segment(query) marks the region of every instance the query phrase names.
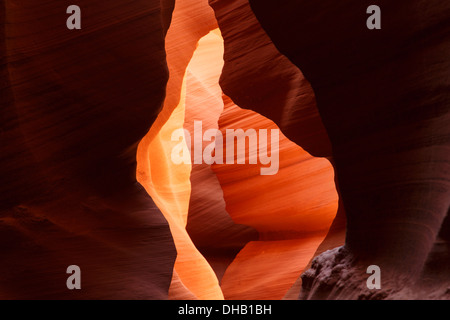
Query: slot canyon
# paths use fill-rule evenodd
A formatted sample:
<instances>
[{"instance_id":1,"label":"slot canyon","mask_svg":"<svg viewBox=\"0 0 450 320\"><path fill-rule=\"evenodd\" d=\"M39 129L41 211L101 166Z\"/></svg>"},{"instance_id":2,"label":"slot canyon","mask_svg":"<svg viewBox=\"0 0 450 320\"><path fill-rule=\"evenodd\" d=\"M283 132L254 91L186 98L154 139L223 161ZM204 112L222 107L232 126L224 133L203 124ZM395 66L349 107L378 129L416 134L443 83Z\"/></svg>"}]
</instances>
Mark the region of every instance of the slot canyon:
<instances>
[{"instance_id":1,"label":"slot canyon","mask_svg":"<svg viewBox=\"0 0 450 320\"><path fill-rule=\"evenodd\" d=\"M62 1L37 2L0 0L0 181L0 299L281 300L450 299L450 23L450 3L436 0L386 1L329 1L212 0ZM252 146L249 136L240 161L195 162L196 148L225 151L225 141L217 142L229 129L260 132L279 131L279 141L269 138L269 146ZM82 9L81 30L66 29L66 8L74 3ZM374 3L382 9L382 29L368 30L366 8ZM81 290L67 290L67 266L78 265L82 273ZM381 269L381 289L369 289L367 267L374 265ZM272 175L261 174L269 165L260 158L263 150L278 167ZM171 157L179 145L186 161L177 162ZM235 159L239 159L239 138L232 140ZM214 138L194 143L207 132L218 132ZM174 140L175 132L186 133Z\"/></svg>"}]
</instances>

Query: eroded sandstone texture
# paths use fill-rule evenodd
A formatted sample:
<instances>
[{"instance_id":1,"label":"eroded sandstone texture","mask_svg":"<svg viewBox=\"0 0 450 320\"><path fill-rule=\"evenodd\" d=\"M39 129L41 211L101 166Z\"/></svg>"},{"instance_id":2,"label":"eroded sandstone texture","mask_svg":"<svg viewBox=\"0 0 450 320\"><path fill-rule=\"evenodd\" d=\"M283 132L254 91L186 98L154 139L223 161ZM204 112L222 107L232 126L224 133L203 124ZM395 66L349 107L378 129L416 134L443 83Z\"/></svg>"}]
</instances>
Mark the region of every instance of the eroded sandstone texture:
<instances>
[{"instance_id":1,"label":"eroded sandstone texture","mask_svg":"<svg viewBox=\"0 0 450 320\"><path fill-rule=\"evenodd\" d=\"M384 276L383 298L412 283L416 284L413 290L419 291L424 284L417 284L416 279L420 276L450 206L449 153L450 135L449 91L450 49L449 24L450 4L439 1L375 1L383 9L382 30L371 31L364 27L366 16L362 14L372 2L366 1L327 2L285 1L282 6L272 1L250 1L252 7L261 24L282 53L300 68L313 87L319 111L330 138L339 186L348 219L345 252L319 260L313 270L305 274L308 284L302 297L357 298L364 291L363 274L366 265L375 264L380 266ZM342 287L333 284L329 286L322 276L323 272L331 272L336 279L350 271L355 273L354 277ZM448 285L448 269L440 275L447 281L434 288L442 297ZM422 297L428 297L431 292L424 292ZM353 290L344 290L349 286L354 286ZM447 264L449 258L440 261ZM329 265L330 258L336 262Z\"/></svg>"},{"instance_id":2,"label":"eroded sandstone texture","mask_svg":"<svg viewBox=\"0 0 450 320\"><path fill-rule=\"evenodd\" d=\"M164 46L164 38L171 12L169 0L161 7L161 1L130 2L126 1L76 1L83 9L83 30L71 33L65 26L67 2L56 1L40 2L19 1L0 1L1 34L0 43L1 108L0 222L1 264L0 299L34 298L65 299L116 298L166 299L176 253L167 222L146 192L136 181L136 147L161 109L167 77ZM74 264L80 266L82 273L82 290L68 290L66 286L66 268Z\"/></svg>"},{"instance_id":3,"label":"eroded sandstone texture","mask_svg":"<svg viewBox=\"0 0 450 320\"><path fill-rule=\"evenodd\" d=\"M82 30L68 30L65 25L67 2L55 1L40 2L0 0L0 299L388 299L449 298L450 116L450 59L450 4L439 0L375 1L382 9L382 30L366 29L368 1L218 0L75 1L82 9ZM172 148L181 142L170 139L174 130L186 130L192 137L195 133L194 121L202 121L202 133L208 129L281 129L279 173L272 176L260 176L261 164L209 164L192 162L176 164L171 160ZM82 271L82 290L67 290L67 266L78 265ZM382 290L368 290L366 284L368 265L380 265ZM187 134L181 141L187 145Z\"/></svg>"}]
</instances>

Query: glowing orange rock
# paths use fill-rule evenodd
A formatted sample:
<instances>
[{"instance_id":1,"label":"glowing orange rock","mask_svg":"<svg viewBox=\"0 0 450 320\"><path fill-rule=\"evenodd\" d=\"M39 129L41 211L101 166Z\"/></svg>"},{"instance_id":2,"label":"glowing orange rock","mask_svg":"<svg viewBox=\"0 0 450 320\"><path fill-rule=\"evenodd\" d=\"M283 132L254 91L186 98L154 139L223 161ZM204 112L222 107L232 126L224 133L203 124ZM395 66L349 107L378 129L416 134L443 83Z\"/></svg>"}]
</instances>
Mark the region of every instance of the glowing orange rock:
<instances>
[{"instance_id":1,"label":"glowing orange rock","mask_svg":"<svg viewBox=\"0 0 450 320\"><path fill-rule=\"evenodd\" d=\"M178 298L182 296L194 296L200 299L222 299L223 297L217 278L210 266L193 244L186 231L187 216L190 196L190 178L191 164L175 165L170 158L171 151L177 143L171 140L172 133L177 129L183 128L185 108L185 75L187 66L197 45L198 40L215 26L214 16L206 1L177 1L174 10L171 24L166 37L167 61L170 75L166 90L166 98L161 112L146 137L141 141L138 151L138 165L137 174L138 180L146 189L168 220L178 253L174 269L177 275L174 279L169 292L169 298ZM189 13L192 9L197 15L193 18ZM202 20L200 25L197 19Z\"/></svg>"}]
</instances>

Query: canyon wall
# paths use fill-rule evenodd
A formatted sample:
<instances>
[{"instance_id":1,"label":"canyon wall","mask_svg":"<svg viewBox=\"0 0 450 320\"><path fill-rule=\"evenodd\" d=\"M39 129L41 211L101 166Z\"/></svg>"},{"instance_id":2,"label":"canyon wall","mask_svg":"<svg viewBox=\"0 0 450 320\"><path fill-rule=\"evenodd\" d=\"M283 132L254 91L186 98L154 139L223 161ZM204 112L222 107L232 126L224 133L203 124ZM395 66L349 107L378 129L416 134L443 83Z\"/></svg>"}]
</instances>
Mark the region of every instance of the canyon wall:
<instances>
[{"instance_id":1,"label":"canyon wall","mask_svg":"<svg viewBox=\"0 0 450 320\"><path fill-rule=\"evenodd\" d=\"M281 52L300 68L314 89L319 111L330 138L340 191L347 216L346 247L322 257L304 277L307 281L305 298L369 297L371 293L364 292L363 274L367 265L379 265L383 271L385 288L378 296L385 297L415 281L421 273L434 244L450 205L449 153L449 81L448 77L450 44L448 20L450 5L439 1L415 1L405 2L375 1L382 9L382 30L369 30L366 26L366 9L372 3L368 1L324 2L285 1L282 7L272 1L250 1L252 8L263 27ZM354 274L351 282L344 280L349 269ZM326 279L325 274L331 270L335 273L334 279ZM445 286L435 289L444 294Z\"/></svg>"},{"instance_id":2,"label":"canyon wall","mask_svg":"<svg viewBox=\"0 0 450 320\"><path fill-rule=\"evenodd\" d=\"M0 299L368 299L445 298L449 295L450 121L449 105L450 5L436 0L414 0L407 3L377 0L382 10L382 30L368 30L366 25L368 1L323 2L251 0L227 0L95 1L77 0L82 10L82 30L68 30L65 25L67 2L53 1L38 4L0 0L0 151L0 242L1 262ZM194 137L212 129L224 137L228 129L280 130L277 155L280 161L275 175L261 175L262 162L248 163L257 150L246 146L245 163L208 163L196 158ZM380 265L382 272L382 290L369 291L366 286L368 265ZM66 268L74 264L82 269L82 290L68 290ZM213 141L201 141L201 149L212 145L226 153L216 136ZM179 147L185 161L174 163L172 156Z\"/></svg>"},{"instance_id":3,"label":"canyon wall","mask_svg":"<svg viewBox=\"0 0 450 320\"><path fill-rule=\"evenodd\" d=\"M171 12L170 0L161 5L161 1L115 1L76 1L83 10L82 30L70 31L65 26L67 2L51 1L45 3L5 1L0 2L1 26L1 163L0 170L1 190L0 237L2 260L0 264L0 299L77 299L110 298L162 299L167 298L176 252L168 225L160 211L145 191L136 181L136 147L155 119L162 106L168 74L165 60L164 39ZM68 290L66 268L71 265L79 265L82 272L82 290Z\"/></svg>"}]
</instances>

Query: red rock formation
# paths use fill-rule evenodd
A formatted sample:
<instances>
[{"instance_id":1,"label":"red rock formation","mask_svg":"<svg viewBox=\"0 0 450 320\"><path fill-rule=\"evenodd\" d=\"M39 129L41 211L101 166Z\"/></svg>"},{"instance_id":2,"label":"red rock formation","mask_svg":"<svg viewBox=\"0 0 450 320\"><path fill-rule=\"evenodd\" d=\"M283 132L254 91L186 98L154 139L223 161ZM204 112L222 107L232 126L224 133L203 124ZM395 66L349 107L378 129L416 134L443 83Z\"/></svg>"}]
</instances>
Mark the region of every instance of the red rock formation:
<instances>
[{"instance_id":1,"label":"red rock formation","mask_svg":"<svg viewBox=\"0 0 450 320\"><path fill-rule=\"evenodd\" d=\"M225 97L226 107L223 114L222 93L218 81L223 63L222 58L223 46L220 34L215 31L202 38L187 68L185 79L186 85L186 94L182 93L184 111L184 128L188 130L191 152L192 169L190 178L191 190L187 229L190 237L214 269L219 278L225 273L221 286L226 298L247 299L277 299L282 297L300 274L323 238L336 212L336 196L333 185L333 174L330 164L325 160L315 159L282 136L280 152L281 161L279 173L272 178L260 176L261 165L213 165L213 171L206 163L195 164L194 137L210 129L220 127L225 135L226 129L237 128L245 130L252 128L277 129L275 125L258 114L240 109ZM260 254L266 247L292 267L288 270L277 270L274 275L263 280L250 273L274 271L270 263L262 264ZM155 159L165 152L167 164L179 181L182 174L179 166L170 166L170 154L173 143L167 133L160 144L168 148L155 153L155 146L148 146L150 159ZM297 185L297 189L287 192L282 189L269 203L265 199L272 188L283 183ZM260 241L255 241L244 248L234 260L236 253L251 240L257 240L255 231L244 225L250 225L259 231ZM236 280L248 278L252 284L243 288L236 286ZM191 273L205 277L201 270L194 270L187 265L182 268ZM182 256L189 248L177 245L178 253ZM196 131L193 121L201 121L201 132ZM173 207L162 211L171 214L177 211ZM191 290L196 282L185 285L184 289ZM164 183L158 182L161 186L173 186L174 182ZM159 198L154 192L150 192L153 198ZM185 276L178 280L186 284ZM315 180L319 182L314 186L310 185ZM209 143L203 142L203 149ZM172 189L173 194L180 192ZM171 296L179 298L184 296ZM273 257L269 255L265 259Z\"/></svg>"},{"instance_id":2,"label":"red rock formation","mask_svg":"<svg viewBox=\"0 0 450 320\"><path fill-rule=\"evenodd\" d=\"M450 161L449 144L449 120L448 73L450 62L448 58L450 51L447 22L450 12L450 5L444 2L416 0L408 2L375 1L383 9L382 29L374 31L366 28L366 10L370 1L326 2L311 2L285 1L282 7L270 1L250 1L253 10L264 28L281 51L302 70L315 91L318 108L330 137L339 185L348 220L346 246L338 252L322 256L304 276L306 281L304 297L317 298L347 298L372 297L365 287L367 265L378 264L383 272L383 289L373 297L380 298L392 296L407 284L414 283L423 268L450 205L450 184L447 172ZM437 295L443 295L446 288L435 287ZM323 278L332 269L334 277ZM351 282L343 276L352 273ZM420 284L415 290L424 289Z\"/></svg>"},{"instance_id":3,"label":"red rock formation","mask_svg":"<svg viewBox=\"0 0 450 320\"><path fill-rule=\"evenodd\" d=\"M194 160L194 144L192 140L190 152L191 152L192 169L190 178L191 184L191 190L188 215L187 230L193 242L214 269L220 281L226 269L243 246L251 240L256 240L258 236L255 230L247 226L235 224L226 210L226 205L220 183L210 165L204 163L196 164ZM202 134L209 129L217 129L219 118L223 110L222 91L219 85L219 79L223 66L223 42L220 32L217 28L201 39L187 70L186 79L187 85L185 119L184 128L190 132L191 139L194 139L194 134ZM194 121L202 121L202 132L194 132ZM203 141L203 148L210 144Z\"/></svg>"},{"instance_id":4,"label":"red rock formation","mask_svg":"<svg viewBox=\"0 0 450 320\"><path fill-rule=\"evenodd\" d=\"M260 176L260 166L238 165L213 165L213 173L208 165L193 163L191 175L191 194L187 228L190 236L214 268L219 277L225 272L221 285L226 298L247 299L277 299L282 297L300 274L323 238L336 212L336 195L334 191L331 165L325 160L314 160L293 143L282 137L280 150L281 162L280 173L274 178ZM184 128L189 131L191 140L201 132L194 132L194 121L202 121L202 133L209 129L220 126L224 134L227 128L255 129L264 128L277 128L273 123L254 113L242 110L225 97L226 109L222 114L221 88L217 85L222 66L221 57L223 48L219 36L213 32L201 40L187 68ZM277 244L279 248L278 255L292 267L288 270L279 270L263 280L251 274L252 272L270 272L271 264L262 264L259 260L259 252L267 246L275 254ZM259 231L259 237L262 241L252 242L233 260L239 248L245 245L252 237L251 229L243 225L250 225ZM269 193L273 193L278 189L275 185L297 185L296 191L280 189L280 195L273 194L273 199L269 202L265 199ZM236 286L236 281L245 277L251 279L252 285L242 288ZM291 65L292 69L301 77L298 69ZM286 100L278 100L281 105L287 104ZM192 143L190 154L194 154ZM210 143L203 142L203 147ZM315 180L315 186L310 185ZM304 181L299 186L298 181ZM213 235L214 241L210 240Z\"/></svg>"},{"instance_id":5,"label":"red rock formation","mask_svg":"<svg viewBox=\"0 0 450 320\"><path fill-rule=\"evenodd\" d=\"M83 29L74 31L68 30L65 25L66 4L55 0L44 3L16 2L7 0L0 3L1 35L0 41L1 147L0 237L2 261L1 265L0 298L55 299L127 298L166 299L176 253L167 223L148 195L136 182L136 146L155 118L163 100L167 72L165 68L164 35L169 12L161 8L161 1L133 2L119 0L115 2L81 0L76 3L83 8ZM68 290L66 286L66 268L74 264L80 266L82 274L82 290Z\"/></svg>"},{"instance_id":6,"label":"red rock formation","mask_svg":"<svg viewBox=\"0 0 450 320\"><path fill-rule=\"evenodd\" d=\"M213 169L216 173L222 187L227 210L235 222L253 227L259 232L259 239L248 244L239 254L227 270L222 281L222 289L226 299L281 299L299 276L324 238L337 211L337 195L334 188L332 167L326 159L314 158L281 134L280 139L280 166L277 175L262 176L259 169L265 165L235 164L214 164ZM249 129L278 129L274 123L254 112L240 109L229 98L225 97L225 109L219 121L219 125L225 135L226 129L234 128ZM236 285L242 282L246 285ZM268 195L272 196L268 202Z\"/></svg>"},{"instance_id":7,"label":"red rock formation","mask_svg":"<svg viewBox=\"0 0 450 320\"><path fill-rule=\"evenodd\" d=\"M220 84L225 94L230 97L239 107L253 110L275 122L289 139L301 146L312 155L325 157L331 155L330 143L315 104L314 92L300 70L278 51L257 20L252 11L247 0L209 0L211 5L215 12L217 20L223 36L225 49L224 58L225 62Z\"/></svg>"},{"instance_id":8,"label":"red rock formation","mask_svg":"<svg viewBox=\"0 0 450 320\"><path fill-rule=\"evenodd\" d=\"M287 137L313 155L331 158L331 149L328 137L316 108L314 92L300 70L285 57L277 49L260 25L246 0L240 0L226 1L216 0L210 2L215 12L224 39L225 51L225 63L221 79L221 86L226 94L232 98L240 107L251 109L273 120L282 130ZM341 202L338 217L328 235L316 254L343 244L345 235L345 212ZM295 289L291 292L289 298L297 298L300 282ZM252 67L243 69L243 65ZM292 185L296 184L291 180Z\"/></svg>"},{"instance_id":9,"label":"red rock formation","mask_svg":"<svg viewBox=\"0 0 450 320\"><path fill-rule=\"evenodd\" d=\"M48 3L38 12L33 6L17 5L5 0L1 18L4 37L1 74L2 80L2 164L1 173L3 184L1 221L3 252L9 263L3 266L2 298L128 298L219 299L223 297L218 281L227 272L222 288L228 297L249 298L281 298L295 280L323 237L335 213L335 194L331 185L332 170L325 160L314 160L286 138L282 138L280 177L276 180L260 177L257 165L249 171L248 179L228 183L226 179L238 177L250 167L226 166L212 170L207 164L174 167L167 156L171 150L170 134L177 128L192 129L192 119L201 118L205 128L219 128L218 120L223 108L222 91L218 84L222 66L222 47L207 46L194 55L198 40L217 27L213 12L206 1L183 1L128 5L122 1L112 7L105 3L76 3L82 8L83 30L68 31L58 18L66 8L60 4ZM238 36L246 41L264 40L264 58L253 67L256 73L270 71L264 60L282 64L283 68L258 83L258 90L276 84L260 101L256 89L248 90L249 96L236 95L243 107L251 106L274 119L288 131L296 124L294 107L299 101L311 123L303 122L303 135L295 136L318 153L327 153L328 141L317 143L313 135L326 136L312 104L314 96L298 69L277 52L260 27L253 38ZM293 178L298 167L303 170L299 177L312 183L313 176L328 182L323 194L316 198L312 187L300 197L283 195L283 190L277 197L293 203L291 208L272 201L272 214L258 215L271 183L280 184L282 179ZM228 112L222 115L222 128L235 125L245 127L276 128L275 124L256 114L245 112L227 100ZM232 283L240 277L252 277L249 273L265 272L272 266L261 264L259 259L270 259L275 253L292 265L261 282L256 277L243 292ZM65 288L66 267L72 264L80 265L82 272L83 292L69 291ZM240 49L228 40L230 33L226 27L226 70L235 63L243 63L236 57ZM151 129L139 144L137 177L155 203L135 181L135 147L153 122ZM281 105L285 114L281 119L269 107L275 102ZM228 87L230 71L224 71L222 87ZM244 62L255 58L254 51L249 51ZM232 191L232 185L238 190L244 189L237 198ZM270 254L261 257L258 253L267 249ZM258 26L252 15L249 26ZM262 193L257 197L251 197L250 193ZM170 75L165 71L166 59ZM230 86L229 93L238 88ZM209 241L212 234L216 241Z\"/></svg>"},{"instance_id":10,"label":"red rock formation","mask_svg":"<svg viewBox=\"0 0 450 320\"><path fill-rule=\"evenodd\" d=\"M168 67L170 75L166 89L166 95L163 108L152 127L140 144L138 152L138 181L145 187L168 221L177 250L177 257L174 268L175 275L170 289L169 298L174 299L180 299L190 295L200 299L223 299L218 280L211 267L197 249L187 233L186 228L191 188L190 183L191 163L178 165L171 160L172 149L180 142L171 140L173 131L184 128L186 105L187 69L199 40L211 30L216 28L216 24L212 10L205 1L186 1L176 2L170 27L165 40Z\"/></svg>"},{"instance_id":11,"label":"red rock formation","mask_svg":"<svg viewBox=\"0 0 450 320\"><path fill-rule=\"evenodd\" d=\"M450 178L448 70L450 5L436 0L413 0L408 4L383 0L376 1L382 9L382 30L368 30L365 23L368 1L323 2L248 0L123 1L77 1L82 13L82 30L68 30L64 24L66 5L53 1L35 4L0 1L0 154L0 243L1 263L0 298L79 299L288 299L301 298L341 299L366 298L441 298L448 294ZM277 175L261 176L262 164L237 164L173 163L170 152L181 141L172 141L173 130L184 129L194 136L194 120L202 120L203 129L280 129L280 163ZM371 292L365 288L369 263L382 267L382 291ZM82 291L66 289L66 267L76 264L82 269ZM334 178L340 193L339 208Z\"/></svg>"}]
</instances>

